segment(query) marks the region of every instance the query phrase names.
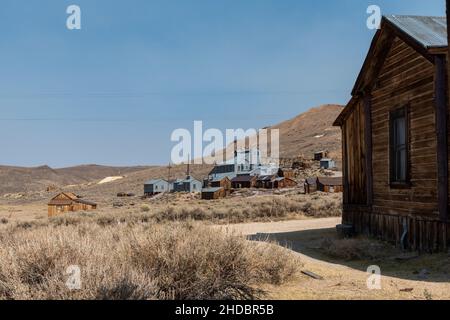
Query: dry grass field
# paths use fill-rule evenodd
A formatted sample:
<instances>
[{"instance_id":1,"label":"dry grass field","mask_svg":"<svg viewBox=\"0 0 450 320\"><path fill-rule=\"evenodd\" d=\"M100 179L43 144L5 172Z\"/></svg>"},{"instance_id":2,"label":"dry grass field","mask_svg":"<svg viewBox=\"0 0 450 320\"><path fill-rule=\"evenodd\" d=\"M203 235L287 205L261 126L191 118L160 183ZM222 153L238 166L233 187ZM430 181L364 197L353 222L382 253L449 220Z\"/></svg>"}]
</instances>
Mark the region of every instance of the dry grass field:
<instances>
[{"instance_id":1,"label":"dry grass field","mask_svg":"<svg viewBox=\"0 0 450 320\"><path fill-rule=\"evenodd\" d=\"M71 213L51 218L47 218L46 201L28 202L17 199L12 203L0 205L0 299L252 299L269 297L269 293L263 286L268 285L276 287L289 282L299 274L301 259L289 250L270 242L253 242L234 232L215 232L213 226L253 221L290 221L294 219L310 219L316 216L339 216L341 196L324 194L304 195L297 189L280 191L260 191L252 190L236 193L230 198L213 201L200 200L199 195L187 194L168 194L146 199L136 196L128 198L117 198L95 211ZM69 290L66 285L67 277L66 268L73 265L81 267L82 290Z\"/></svg>"},{"instance_id":2,"label":"dry grass field","mask_svg":"<svg viewBox=\"0 0 450 320\"><path fill-rule=\"evenodd\" d=\"M231 234L213 232L213 229L194 223L175 223L103 226L89 222L83 222L77 225L62 225L49 224L45 226L13 225L1 227L0 235L0 299L221 299L251 299L265 296L260 284L279 285L292 278L300 265L299 259L280 247L250 242L241 237ZM65 285L67 280L66 268L72 265L78 265L81 271L81 290L71 290Z\"/></svg>"},{"instance_id":3,"label":"dry grass field","mask_svg":"<svg viewBox=\"0 0 450 320\"><path fill-rule=\"evenodd\" d=\"M199 194L166 194L152 198L144 199L137 195L129 198L119 198L114 195L110 195L103 200L97 198L93 200L99 200L99 209L92 212L80 212L62 216L55 220L67 219L74 223L80 216L86 218L104 223L114 224L118 221L126 222L133 221L147 221L152 220L156 222L194 220L219 224L230 223L238 223L256 221L273 221L336 216L341 216L341 209L342 195L319 193L308 195L303 194L302 189L289 189L277 191L263 191L254 189L236 193L229 198L211 201L201 200ZM36 202L32 202L17 200L13 203L4 204L0 203L0 218L6 222L11 221L19 221L33 223L45 222L47 218L47 200L44 199ZM88 199L88 195L81 193Z\"/></svg>"}]
</instances>

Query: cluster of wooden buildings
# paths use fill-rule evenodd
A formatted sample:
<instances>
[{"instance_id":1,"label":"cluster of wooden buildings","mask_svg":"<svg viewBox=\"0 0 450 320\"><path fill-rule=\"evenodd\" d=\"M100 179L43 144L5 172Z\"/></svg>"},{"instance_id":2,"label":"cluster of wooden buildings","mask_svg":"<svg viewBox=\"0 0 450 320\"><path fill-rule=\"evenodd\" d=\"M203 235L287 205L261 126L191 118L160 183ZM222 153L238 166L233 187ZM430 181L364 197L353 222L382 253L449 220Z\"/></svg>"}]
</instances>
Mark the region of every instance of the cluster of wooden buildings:
<instances>
[{"instance_id":1,"label":"cluster of wooden buildings","mask_svg":"<svg viewBox=\"0 0 450 320\"><path fill-rule=\"evenodd\" d=\"M216 167L210 174L208 179L205 179L204 183L204 187L202 190L202 199L209 200L223 198L229 195L232 190L257 188L266 189L279 189L293 187L297 186L297 182L293 179L293 175L292 171L279 169L277 173L278 174L257 176L257 175L244 174L238 175L232 178L225 174L219 175L218 177Z\"/></svg>"},{"instance_id":2,"label":"cluster of wooden buildings","mask_svg":"<svg viewBox=\"0 0 450 320\"><path fill-rule=\"evenodd\" d=\"M304 188L305 194L308 194L316 192L339 193L343 192L343 181L342 177L315 177L313 178L307 178L304 183Z\"/></svg>"}]
</instances>

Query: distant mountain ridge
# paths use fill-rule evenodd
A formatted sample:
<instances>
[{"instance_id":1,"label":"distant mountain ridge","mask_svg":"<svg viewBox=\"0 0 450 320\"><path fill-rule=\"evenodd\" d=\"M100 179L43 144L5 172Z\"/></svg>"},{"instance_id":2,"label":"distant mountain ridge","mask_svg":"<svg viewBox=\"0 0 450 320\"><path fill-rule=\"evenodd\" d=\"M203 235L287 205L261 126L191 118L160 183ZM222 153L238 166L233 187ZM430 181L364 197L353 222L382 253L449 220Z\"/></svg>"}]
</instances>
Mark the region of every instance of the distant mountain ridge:
<instances>
[{"instance_id":1,"label":"distant mountain ridge","mask_svg":"<svg viewBox=\"0 0 450 320\"><path fill-rule=\"evenodd\" d=\"M55 186L59 186L76 185L95 181L110 176L120 176L151 168L142 166L136 167L115 167L95 165L84 165L66 168L54 169L45 165L31 168L24 167L4 166L0 166L0 194L44 190L48 187Z\"/></svg>"}]
</instances>

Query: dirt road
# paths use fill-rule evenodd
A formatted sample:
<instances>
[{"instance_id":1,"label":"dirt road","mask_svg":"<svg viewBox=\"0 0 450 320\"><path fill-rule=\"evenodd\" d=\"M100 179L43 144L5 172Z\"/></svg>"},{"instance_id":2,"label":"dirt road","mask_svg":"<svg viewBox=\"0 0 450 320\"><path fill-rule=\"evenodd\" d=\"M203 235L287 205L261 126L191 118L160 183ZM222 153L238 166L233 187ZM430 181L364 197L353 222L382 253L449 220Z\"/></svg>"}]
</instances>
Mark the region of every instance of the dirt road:
<instances>
[{"instance_id":1,"label":"dirt road","mask_svg":"<svg viewBox=\"0 0 450 320\"><path fill-rule=\"evenodd\" d=\"M388 259L373 261L344 261L326 256L321 249L321 244L326 238L330 241L339 241L334 227L341 222L339 218L326 218L276 222L272 223L251 223L218 227L227 232L236 232L246 236L252 240L265 240L274 241L288 248L300 256L303 263L302 270L312 272L324 278L323 280L317 280L303 274L294 281L280 287L267 287L270 298L277 299L450 299L450 258L448 254L434 255L423 255L415 259L400 262L393 257ZM366 268L374 264L381 268L381 290L368 290L367 282L369 275Z\"/></svg>"}]
</instances>

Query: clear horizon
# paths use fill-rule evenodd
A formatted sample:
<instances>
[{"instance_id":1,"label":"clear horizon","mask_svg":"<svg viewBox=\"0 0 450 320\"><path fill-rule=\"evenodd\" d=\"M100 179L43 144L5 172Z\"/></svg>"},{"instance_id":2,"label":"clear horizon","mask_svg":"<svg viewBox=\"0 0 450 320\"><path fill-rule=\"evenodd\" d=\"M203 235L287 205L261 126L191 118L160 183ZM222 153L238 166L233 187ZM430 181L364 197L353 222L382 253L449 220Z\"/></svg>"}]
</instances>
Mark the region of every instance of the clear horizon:
<instances>
[{"instance_id":1,"label":"clear horizon","mask_svg":"<svg viewBox=\"0 0 450 320\"><path fill-rule=\"evenodd\" d=\"M366 28L367 7L372 4L380 5L384 14L445 15L445 3L441 0L385 0L376 2L360 0L295 1L253 0L234 2L223 0L201 0L191 4L184 1L130 1L46 0L35 2L20 0L4 0L0 6L1 66L0 81L0 165L35 167L45 165L58 168L87 164L114 166L163 165L169 162L171 148L170 133L177 128L192 129L194 120L202 120L206 128L260 128L276 124L323 104L346 104L375 32ZM80 5L82 12L82 29L70 31L66 28L66 8L72 4Z\"/></svg>"}]
</instances>

